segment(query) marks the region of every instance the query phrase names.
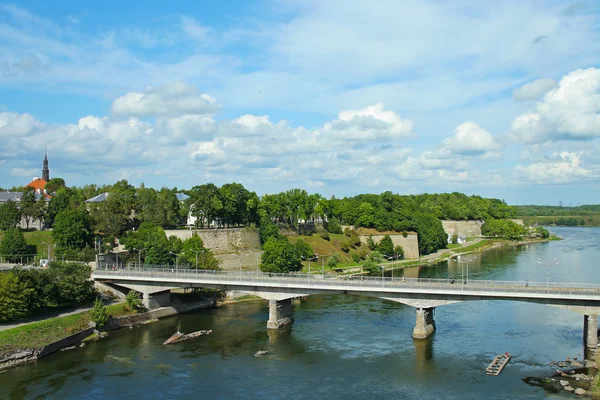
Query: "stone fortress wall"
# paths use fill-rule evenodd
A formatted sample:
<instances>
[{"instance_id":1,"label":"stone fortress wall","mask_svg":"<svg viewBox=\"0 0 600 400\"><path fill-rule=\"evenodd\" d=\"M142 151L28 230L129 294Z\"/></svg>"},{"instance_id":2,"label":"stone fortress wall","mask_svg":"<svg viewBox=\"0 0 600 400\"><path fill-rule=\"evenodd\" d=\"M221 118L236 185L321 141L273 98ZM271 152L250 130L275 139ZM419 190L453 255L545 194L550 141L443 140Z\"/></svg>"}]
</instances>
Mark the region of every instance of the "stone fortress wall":
<instances>
[{"instance_id":1,"label":"stone fortress wall","mask_svg":"<svg viewBox=\"0 0 600 400\"><path fill-rule=\"evenodd\" d=\"M216 254L231 253L236 253L240 251L251 250L260 250L260 238L258 229L246 227L244 228L203 229L173 230L165 230L167 237L175 236L183 240L190 238L196 233L203 240L204 246L212 251Z\"/></svg>"}]
</instances>

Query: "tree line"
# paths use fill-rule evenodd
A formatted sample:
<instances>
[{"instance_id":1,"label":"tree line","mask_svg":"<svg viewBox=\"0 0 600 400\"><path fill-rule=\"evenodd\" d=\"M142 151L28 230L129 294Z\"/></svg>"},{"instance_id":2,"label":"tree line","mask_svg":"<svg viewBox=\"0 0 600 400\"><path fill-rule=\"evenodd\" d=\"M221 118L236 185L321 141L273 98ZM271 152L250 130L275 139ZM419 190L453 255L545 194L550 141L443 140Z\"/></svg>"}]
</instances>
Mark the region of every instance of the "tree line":
<instances>
[{"instance_id":1,"label":"tree line","mask_svg":"<svg viewBox=\"0 0 600 400\"><path fill-rule=\"evenodd\" d=\"M8 202L0 207L0 229L9 229L16 226L22 214L43 220L47 226L51 227L57 254L77 253L92 256L98 245L97 239L101 239L100 246L113 247L116 238L124 239L123 243L134 242L134 237L156 238L158 229L176 228L185 224L188 216L195 217L195 227L224 227L244 225L262 227L267 222L294 225L301 223L338 223L338 232L342 224L357 227L374 228L380 231L417 232L419 236L419 250L421 254L428 254L446 246L447 236L442 226L440 219L506 219L516 216L516 210L500 200L465 195L461 193L402 195L385 192L381 194L364 194L339 199L335 197L328 199L317 193L310 194L300 188L260 197L238 183L228 183L219 187L211 183L195 186L188 190L173 188L152 189L142 184L137 188L123 179L112 185L98 186L69 187L58 177L46 191L52 195L50 201L31 201L32 191L25 191L21 205ZM171 244L152 239L156 243L152 247L176 254L185 243L178 244L173 238ZM168 259L175 263L177 257L155 256L149 249L142 258L163 262ZM109 193L104 201L88 203L84 201L102 193ZM177 194L185 194L188 198L180 202Z\"/></svg>"},{"instance_id":2,"label":"tree line","mask_svg":"<svg viewBox=\"0 0 600 400\"><path fill-rule=\"evenodd\" d=\"M49 268L42 270L29 270L17 268L0 273L0 322L5 322L49 311L53 309L78 305L92 301L96 294L93 283L90 279L91 268L87 265L78 263L71 263L51 262Z\"/></svg>"}]
</instances>

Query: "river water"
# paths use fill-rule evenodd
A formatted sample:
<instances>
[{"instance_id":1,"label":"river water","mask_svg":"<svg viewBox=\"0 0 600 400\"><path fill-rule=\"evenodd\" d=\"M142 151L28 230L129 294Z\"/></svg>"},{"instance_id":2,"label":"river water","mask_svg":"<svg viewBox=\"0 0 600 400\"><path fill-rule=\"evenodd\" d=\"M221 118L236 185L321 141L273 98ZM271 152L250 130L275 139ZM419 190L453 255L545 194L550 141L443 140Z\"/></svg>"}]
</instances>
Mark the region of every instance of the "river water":
<instances>
[{"instance_id":1,"label":"river water","mask_svg":"<svg viewBox=\"0 0 600 400\"><path fill-rule=\"evenodd\" d=\"M535 399L576 397L565 392L556 393L524 382L525 377L547 377L554 369L547 364L568 356L582 358L583 316L562 309L526 303L495 301L475 301L437 307L435 315L437 330L431 338L419 341L411 338L416 313L411 307L374 298L338 295L334 296L314 296L294 304L295 322L291 328L273 333L266 330L268 307L265 301L240 303L165 319L156 323L112 333L108 338L70 351L57 353L34 363L0 373L0 399L158 399L197 398L242 399L253 398L276 399L483 399ZM478 254L469 264L469 279L523 280L544 282L548 273L550 281L589 282L600 283L597 262L600 258L600 228L551 228L553 232L567 240L490 251ZM438 266L407 270L406 276L459 278L467 265L453 260ZM169 346L161 345L180 325L183 332L212 329L214 334ZM514 356L501 375L494 377L485 375L484 370L494 355L508 351ZM544 260L558 259L549 267L537 262L538 257ZM254 357L257 351L269 351L263 357ZM402 277L402 271L396 271L395 276Z\"/></svg>"}]
</instances>

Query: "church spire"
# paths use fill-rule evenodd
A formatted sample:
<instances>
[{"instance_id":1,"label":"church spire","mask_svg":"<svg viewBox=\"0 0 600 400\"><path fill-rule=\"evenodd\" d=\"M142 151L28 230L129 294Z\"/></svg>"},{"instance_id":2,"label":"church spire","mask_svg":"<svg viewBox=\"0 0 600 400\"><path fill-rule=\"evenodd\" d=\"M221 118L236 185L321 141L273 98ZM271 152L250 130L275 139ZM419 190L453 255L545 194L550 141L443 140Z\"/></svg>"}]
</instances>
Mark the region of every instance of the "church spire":
<instances>
[{"instance_id":1,"label":"church spire","mask_svg":"<svg viewBox=\"0 0 600 400\"><path fill-rule=\"evenodd\" d=\"M47 151L45 148L45 155L43 163L42 175L42 179L46 181L47 183L50 179L49 174L48 162L47 155Z\"/></svg>"}]
</instances>

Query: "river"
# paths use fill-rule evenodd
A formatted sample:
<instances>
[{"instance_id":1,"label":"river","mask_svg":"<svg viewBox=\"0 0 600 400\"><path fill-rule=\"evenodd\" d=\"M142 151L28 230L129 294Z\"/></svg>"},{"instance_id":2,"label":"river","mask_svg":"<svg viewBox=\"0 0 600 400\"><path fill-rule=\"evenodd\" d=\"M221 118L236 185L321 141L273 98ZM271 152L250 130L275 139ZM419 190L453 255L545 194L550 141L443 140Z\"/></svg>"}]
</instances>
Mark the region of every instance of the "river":
<instances>
[{"instance_id":1,"label":"river","mask_svg":"<svg viewBox=\"0 0 600 400\"><path fill-rule=\"evenodd\" d=\"M483 399L539 399L576 397L565 392L555 393L524 382L525 377L547 377L553 370L547 363L570 356L582 358L583 315L543 305L498 301L475 301L437 307L435 315L437 330L428 340L415 341L411 336L415 321L414 308L372 297L334 296L314 296L294 304L295 322L291 328L277 332L267 332L268 307L265 301L239 303L170 318L151 324L113 333L107 338L74 350L54 354L35 363L18 367L0 374L0 399L114 399L129 398L152 399L202 398L237 399L257 398L272 399ZM477 254L469 264L469 279L523 280L544 282L548 273L550 281L589 282L600 283L597 263L600 258L600 228L557 228L550 230L567 240L492 250ZM407 270L407 276L460 278L466 264L451 260L438 266ZM212 328L214 334L169 346L161 345L180 325L183 332ZM514 356L503 373L496 377L485 376L484 369L494 355L508 351ZM537 262L538 257L544 260L558 259L549 267ZM263 357L254 357L257 351L269 351ZM394 276L401 277L403 271L396 271Z\"/></svg>"}]
</instances>

